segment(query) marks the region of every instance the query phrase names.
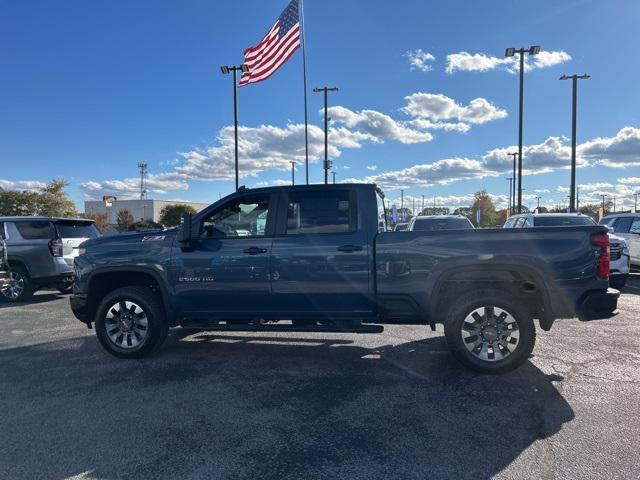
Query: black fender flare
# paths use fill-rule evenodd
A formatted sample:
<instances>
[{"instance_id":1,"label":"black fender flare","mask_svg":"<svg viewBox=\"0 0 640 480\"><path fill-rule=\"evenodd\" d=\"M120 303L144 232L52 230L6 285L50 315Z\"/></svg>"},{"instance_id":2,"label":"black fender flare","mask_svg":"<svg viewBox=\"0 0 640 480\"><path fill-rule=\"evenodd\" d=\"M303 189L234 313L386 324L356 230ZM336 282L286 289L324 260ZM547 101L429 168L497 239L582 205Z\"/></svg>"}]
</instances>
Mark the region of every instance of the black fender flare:
<instances>
[{"instance_id":1,"label":"black fender flare","mask_svg":"<svg viewBox=\"0 0 640 480\"><path fill-rule=\"evenodd\" d=\"M113 266L106 266L97 268L90 272L87 279L87 292L91 292L91 286L92 282L103 274L114 273L122 274L133 273L139 273L148 275L153 278L158 286L162 304L164 305L166 318L170 326L175 325L176 321L175 312L170 302L171 295L168 291L166 281L157 271L150 267L146 266L140 266L132 265L127 267Z\"/></svg>"}]
</instances>

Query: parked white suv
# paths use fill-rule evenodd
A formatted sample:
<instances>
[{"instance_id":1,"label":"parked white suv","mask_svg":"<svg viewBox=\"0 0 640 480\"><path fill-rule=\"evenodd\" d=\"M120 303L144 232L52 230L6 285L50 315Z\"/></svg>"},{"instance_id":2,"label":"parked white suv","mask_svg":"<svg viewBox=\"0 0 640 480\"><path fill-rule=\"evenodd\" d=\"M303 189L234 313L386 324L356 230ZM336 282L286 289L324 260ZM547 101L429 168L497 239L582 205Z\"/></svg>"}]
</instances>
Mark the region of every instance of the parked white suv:
<instances>
[{"instance_id":1,"label":"parked white suv","mask_svg":"<svg viewBox=\"0 0 640 480\"><path fill-rule=\"evenodd\" d=\"M590 216L578 213L557 213L537 214L526 213L511 216L504 225L504 228L520 228L565 226L595 225L596 223ZM620 290L625 286L630 269L630 251L624 237L610 233L610 287Z\"/></svg>"},{"instance_id":2,"label":"parked white suv","mask_svg":"<svg viewBox=\"0 0 640 480\"><path fill-rule=\"evenodd\" d=\"M601 220L599 224L608 226L612 229L616 236L624 238L629 248L630 262L632 267L640 270L640 213L621 213L608 215Z\"/></svg>"}]
</instances>

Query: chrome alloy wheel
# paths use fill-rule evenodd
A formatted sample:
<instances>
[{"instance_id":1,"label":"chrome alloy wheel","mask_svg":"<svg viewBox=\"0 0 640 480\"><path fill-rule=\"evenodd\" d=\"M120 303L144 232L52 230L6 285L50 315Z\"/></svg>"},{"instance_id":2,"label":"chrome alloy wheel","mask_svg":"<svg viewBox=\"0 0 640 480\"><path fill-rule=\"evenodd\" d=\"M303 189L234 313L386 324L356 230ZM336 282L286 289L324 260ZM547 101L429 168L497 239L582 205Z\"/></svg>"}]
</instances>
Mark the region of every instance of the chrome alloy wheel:
<instances>
[{"instance_id":1,"label":"chrome alloy wheel","mask_svg":"<svg viewBox=\"0 0 640 480\"><path fill-rule=\"evenodd\" d=\"M497 361L507 358L517 348L520 338L519 326L513 315L503 309L493 306L484 306L476 309L469 313L462 324L461 335L466 348L476 357L481 360L490 362Z\"/></svg>"},{"instance_id":2,"label":"chrome alloy wheel","mask_svg":"<svg viewBox=\"0 0 640 480\"><path fill-rule=\"evenodd\" d=\"M10 272L9 275L11 280L8 287L2 292L6 297L12 300L16 300L20 298L24 291L25 287L25 281L22 275L16 272Z\"/></svg>"},{"instance_id":3,"label":"chrome alloy wheel","mask_svg":"<svg viewBox=\"0 0 640 480\"><path fill-rule=\"evenodd\" d=\"M105 327L108 338L116 347L123 349L133 349L145 342L148 336L149 328L147 315L139 305L130 301L120 301L109 308L107 312L105 323Z\"/></svg>"}]
</instances>

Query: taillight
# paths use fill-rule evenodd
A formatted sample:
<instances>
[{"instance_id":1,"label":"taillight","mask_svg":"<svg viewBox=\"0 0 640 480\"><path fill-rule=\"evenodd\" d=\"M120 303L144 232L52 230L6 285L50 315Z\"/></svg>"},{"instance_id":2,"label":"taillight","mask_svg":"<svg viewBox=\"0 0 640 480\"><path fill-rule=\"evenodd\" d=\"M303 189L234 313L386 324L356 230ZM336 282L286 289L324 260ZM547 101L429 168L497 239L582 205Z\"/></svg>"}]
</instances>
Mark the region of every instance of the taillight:
<instances>
[{"instance_id":1,"label":"taillight","mask_svg":"<svg viewBox=\"0 0 640 480\"><path fill-rule=\"evenodd\" d=\"M62 257L63 255L63 248L62 241L59 239L53 239L49 241L48 245L52 256L57 257Z\"/></svg>"},{"instance_id":2,"label":"taillight","mask_svg":"<svg viewBox=\"0 0 640 480\"><path fill-rule=\"evenodd\" d=\"M600 233L592 235L591 240L592 245L596 248L596 259L597 275L601 278L608 278L610 273L610 261L609 238L608 234L604 233Z\"/></svg>"}]
</instances>

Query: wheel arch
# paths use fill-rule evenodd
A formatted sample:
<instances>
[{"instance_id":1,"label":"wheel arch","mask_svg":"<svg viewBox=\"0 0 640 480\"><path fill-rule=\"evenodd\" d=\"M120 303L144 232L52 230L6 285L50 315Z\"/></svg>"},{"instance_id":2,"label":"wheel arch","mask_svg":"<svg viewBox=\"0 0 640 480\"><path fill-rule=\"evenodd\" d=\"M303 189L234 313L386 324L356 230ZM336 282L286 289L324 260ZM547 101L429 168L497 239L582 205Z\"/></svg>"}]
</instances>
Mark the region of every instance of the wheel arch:
<instances>
[{"instance_id":1,"label":"wheel arch","mask_svg":"<svg viewBox=\"0 0 640 480\"><path fill-rule=\"evenodd\" d=\"M551 297L549 291L549 286L545 279L554 278L534 261L529 264L510 261L488 262L479 261L471 263L466 259L458 264L453 264L444 266L430 276L427 288L430 298L436 300L429 303L429 323L434 329L442 306L450 301L452 296L464 292L466 288L477 290L491 288L499 289L510 288L515 293L529 299L529 304L532 310L538 310L535 306L538 302L539 311L532 311L536 318L540 318L543 329L548 329L552 320Z\"/></svg>"},{"instance_id":2,"label":"wheel arch","mask_svg":"<svg viewBox=\"0 0 640 480\"><path fill-rule=\"evenodd\" d=\"M117 289L130 286L146 286L157 292L160 297L161 303L165 311L165 316L171 327L175 324L175 318L169 300L169 295L162 277L159 273L150 268L133 266L125 269L116 267L110 268L102 268L91 273L87 283L87 293L88 291L87 304L91 318L103 297L108 293Z\"/></svg>"}]
</instances>

